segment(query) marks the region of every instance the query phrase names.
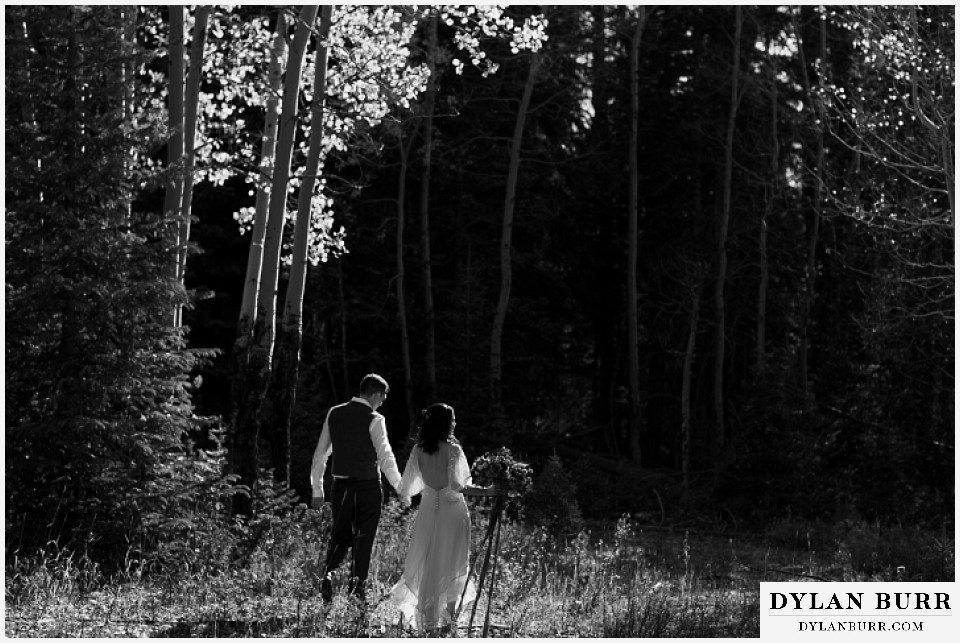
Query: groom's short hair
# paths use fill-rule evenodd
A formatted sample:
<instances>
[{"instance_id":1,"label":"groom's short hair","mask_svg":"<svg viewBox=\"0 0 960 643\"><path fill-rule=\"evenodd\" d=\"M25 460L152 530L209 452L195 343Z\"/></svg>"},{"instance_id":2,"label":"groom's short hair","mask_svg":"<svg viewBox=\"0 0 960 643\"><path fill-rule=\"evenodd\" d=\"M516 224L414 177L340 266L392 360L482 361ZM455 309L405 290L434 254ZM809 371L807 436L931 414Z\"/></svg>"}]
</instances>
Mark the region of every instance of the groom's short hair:
<instances>
[{"instance_id":1,"label":"groom's short hair","mask_svg":"<svg viewBox=\"0 0 960 643\"><path fill-rule=\"evenodd\" d=\"M378 393L383 393L385 394L389 392L389 386L386 380L378 374L371 373L366 375L362 380L360 386L360 395L366 397Z\"/></svg>"}]
</instances>

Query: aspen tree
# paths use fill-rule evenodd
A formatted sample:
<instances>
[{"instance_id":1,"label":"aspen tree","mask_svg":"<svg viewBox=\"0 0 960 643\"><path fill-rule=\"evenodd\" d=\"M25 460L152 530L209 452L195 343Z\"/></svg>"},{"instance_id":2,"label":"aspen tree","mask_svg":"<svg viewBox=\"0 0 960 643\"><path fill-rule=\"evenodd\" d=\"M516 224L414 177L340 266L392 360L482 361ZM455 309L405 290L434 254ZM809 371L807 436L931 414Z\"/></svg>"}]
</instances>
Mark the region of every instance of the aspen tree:
<instances>
[{"instance_id":1,"label":"aspen tree","mask_svg":"<svg viewBox=\"0 0 960 643\"><path fill-rule=\"evenodd\" d=\"M307 251L309 234L312 223L315 187L321 167L321 155L323 151L323 119L328 53L326 39L329 34L333 5L323 5L320 12L320 25L316 36L317 54L311 111L311 129L308 154L299 190L290 273L286 294L281 325L277 340L277 347L271 386L275 392L271 396L276 408L272 430L271 449L275 480L282 483L290 483L290 425L296 394L303 329L302 319L308 260Z\"/></svg>"},{"instance_id":2,"label":"aspen tree","mask_svg":"<svg viewBox=\"0 0 960 643\"><path fill-rule=\"evenodd\" d=\"M731 83L729 107L724 149L723 198L718 229L714 294L714 301L716 318L715 333L715 355L713 385L714 445L719 452L726 448L726 435L724 415L723 377L726 339L725 298L724 292L727 268L727 257L726 250L728 226L731 213L731 204L734 137L739 96L740 41L743 21L741 6L737 5L735 9L735 29L733 44L733 58L731 70Z\"/></svg>"},{"instance_id":3,"label":"aspen tree","mask_svg":"<svg viewBox=\"0 0 960 643\"><path fill-rule=\"evenodd\" d=\"M167 164L167 179L163 207L163 216L174 222L176 230L173 239L179 240L179 226L175 224L178 219L183 195L183 180L182 167L184 144L183 136L184 92L185 71L184 60L184 28L186 7L182 5L170 5L168 48L169 52L168 69L169 84L167 104L168 115ZM173 260L171 264L171 274L177 279L179 271L179 254L176 249L176 241L172 244L173 252ZM178 316L176 310L174 316L175 326Z\"/></svg>"},{"instance_id":4,"label":"aspen tree","mask_svg":"<svg viewBox=\"0 0 960 643\"><path fill-rule=\"evenodd\" d=\"M235 470L240 482L251 490L258 477L259 457L259 429L262 405L270 382L276 334L277 292L287 193L297 120L297 111L302 82L301 73L306 47L319 7L315 5L306 5L300 10L284 76L284 86L269 207L253 344L245 370L244 394L240 404L235 428L234 453ZM249 495L239 494L234 497L234 513L249 516L252 512L252 501Z\"/></svg>"},{"instance_id":5,"label":"aspen tree","mask_svg":"<svg viewBox=\"0 0 960 643\"><path fill-rule=\"evenodd\" d=\"M286 50L287 34L287 24L285 10L278 12L276 32L269 59L268 78L268 97L266 102L264 131L261 148L254 217L236 337L231 352L231 412L234 416L231 424L237 420L235 416L245 395L245 371L253 341L253 332L257 317L257 302L260 286L270 193L270 184L272 180L279 115L278 110L283 72L283 61Z\"/></svg>"},{"instance_id":6,"label":"aspen tree","mask_svg":"<svg viewBox=\"0 0 960 643\"><path fill-rule=\"evenodd\" d=\"M491 336L490 361L490 391L491 409L496 417L502 415L501 391L502 369L502 337L505 320L508 309L512 282L512 236L516 194L521 158L521 147L526 119L528 112L540 62L540 54L534 53L530 59L529 70L518 111L511 143L509 164L501 230L500 253L500 266L501 278L499 296Z\"/></svg>"}]
</instances>

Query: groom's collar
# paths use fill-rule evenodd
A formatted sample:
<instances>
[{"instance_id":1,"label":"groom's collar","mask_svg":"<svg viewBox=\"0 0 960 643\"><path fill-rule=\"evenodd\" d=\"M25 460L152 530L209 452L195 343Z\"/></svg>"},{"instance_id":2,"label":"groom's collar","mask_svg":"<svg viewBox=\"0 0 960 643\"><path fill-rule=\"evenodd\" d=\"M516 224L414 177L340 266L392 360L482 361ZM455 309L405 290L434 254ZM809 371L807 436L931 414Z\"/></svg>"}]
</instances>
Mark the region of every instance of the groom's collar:
<instances>
[{"instance_id":1,"label":"groom's collar","mask_svg":"<svg viewBox=\"0 0 960 643\"><path fill-rule=\"evenodd\" d=\"M359 402L367 406L372 409L373 408L371 404L365 398L357 396L356 396L351 399L352 402Z\"/></svg>"}]
</instances>

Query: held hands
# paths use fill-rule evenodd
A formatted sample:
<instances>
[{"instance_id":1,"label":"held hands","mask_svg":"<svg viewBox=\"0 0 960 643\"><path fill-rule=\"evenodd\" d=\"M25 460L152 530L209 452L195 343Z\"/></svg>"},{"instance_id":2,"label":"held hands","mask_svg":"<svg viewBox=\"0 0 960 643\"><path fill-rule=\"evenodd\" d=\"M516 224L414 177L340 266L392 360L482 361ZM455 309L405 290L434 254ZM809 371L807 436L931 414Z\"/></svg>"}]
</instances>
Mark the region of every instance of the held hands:
<instances>
[{"instance_id":1,"label":"held hands","mask_svg":"<svg viewBox=\"0 0 960 643\"><path fill-rule=\"evenodd\" d=\"M463 494L468 496L489 497L493 497L506 495L506 491L495 485L493 485L486 487L482 487L470 485L463 490Z\"/></svg>"}]
</instances>

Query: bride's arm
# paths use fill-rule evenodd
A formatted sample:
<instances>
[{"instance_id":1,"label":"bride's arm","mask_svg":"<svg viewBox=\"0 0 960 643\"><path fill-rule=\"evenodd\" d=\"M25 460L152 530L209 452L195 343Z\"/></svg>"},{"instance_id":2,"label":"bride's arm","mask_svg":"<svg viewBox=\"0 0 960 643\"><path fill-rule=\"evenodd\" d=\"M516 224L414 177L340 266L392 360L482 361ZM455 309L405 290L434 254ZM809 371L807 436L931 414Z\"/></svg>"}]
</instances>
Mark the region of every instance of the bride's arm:
<instances>
[{"instance_id":1,"label":"bride's arm","mask_svg":"<svg viewBox=\"0 0 960 643\"><path fill-rule=\"evenodd\" d=\"M405 503L409 503L411 497L421 492L424 485L419 467L417 455L417 448L415 447L410 454L403 474L399 485L397 489L397 493Z\"/></svg>"},{"instance_id":2,"label":"bride's arm","mask_svg":"<svg viewBox=\"0 0 960 643\"><path fill-rule=\"evenodd\" d=\"M505 495L505 491L495 486L483 487L471 485L468 485L460 492L467 496L488 497L492 497Z\"/></svg>"},{"instance_id":3,"label":"bride's arm","mask_svg":"<svg viewBox=\"0 0 960 643\"><path fill-rule=\"evenodd\" d=\"M457 443L453 445L454 452L451 461L453 469L451 472L451 480L453 489L467 496L490 497L504 495L506 492L494 486L485 487L472 484L469 464L462 449Z\"/></svg>"}]
</instances>

